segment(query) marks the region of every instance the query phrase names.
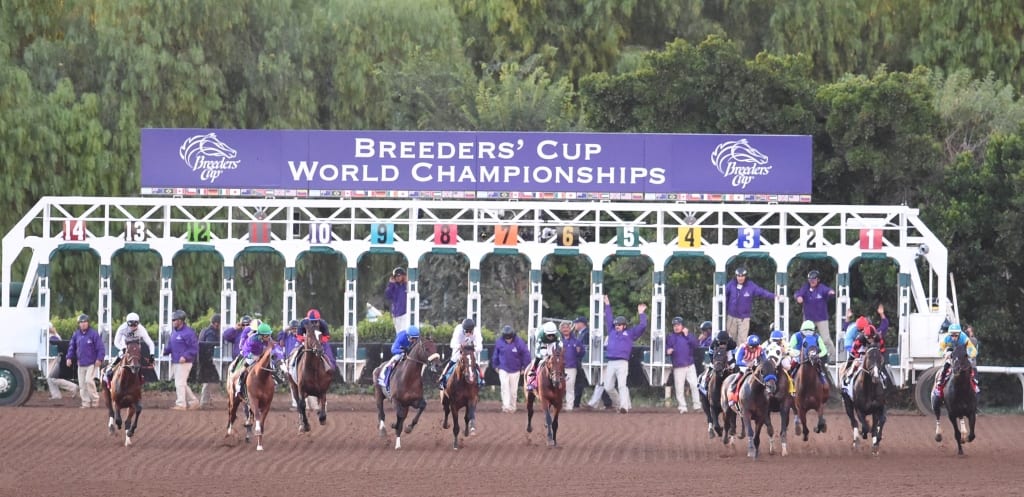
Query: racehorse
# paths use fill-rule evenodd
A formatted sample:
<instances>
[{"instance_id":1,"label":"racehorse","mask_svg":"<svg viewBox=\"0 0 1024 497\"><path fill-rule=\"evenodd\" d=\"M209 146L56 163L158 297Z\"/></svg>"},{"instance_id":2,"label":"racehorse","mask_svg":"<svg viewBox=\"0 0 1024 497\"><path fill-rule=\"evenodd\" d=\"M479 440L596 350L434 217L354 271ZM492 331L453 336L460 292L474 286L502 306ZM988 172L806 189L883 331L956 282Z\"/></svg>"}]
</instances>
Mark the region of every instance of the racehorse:
<instances>
[{"instance_id":1,"label":"racehorse","mask_svg":"<svg viewBox=\"0 0 1024 497\"><path fill-rule=\"evenodd\" d=\"M804 442L808 441L807 413L811 410L816 410L818 414L818 423L814 429L815 433L826 433L827 427L824 412L824 408L829 396L829 389L827 384L822 384L819 374L820 358L817 345L810 345L802 348L799 359L800 366L795 379L796 385L796 393L794 401Z\"/></svg>"},{"instance_id":2,"label":"racehorse","mask_svg":"<svg viewBox=\"0 0 1024 497\"><path fill-rule=\"evenodd\" d=\"M972 442L975 438L975 426L977 410L977 396L974 390L972 378L972 365L967 355L965 345L959 343L953 351L950 358L951 363L949 377L944 388L944 401L949 419L952 424L957 445L957 454L963 456L963 443ZM942 438L940 420L942 403L935 399L933 403L936 419L936 431L935 438L936 442L941 442Z\"/></svg>"},{"instance_id":3,"label":"racehorse","mask_svg":"<svg viewBox=\"0 0 1024 497\"><path fill-rule=\"evenodd\" d=\"M404 428L407 434L411 433L418 422L426 406L423 391L422 371L429 365L433 373L438 370L439 355L435 344L428 336L419 339L406 356L395 366L390 378L390 397L395 408L396 420L391 426L396 431L395 450L401 449L400 436L410 407L416 407L418 411L409 426ZM385 423L384 400L386 396L383 388L378 382L374 382L376 402L378 410L380 437L386 437ZM372 377L379 379L384 363L375 369Z\"/></svg>"},{"instance_id":4,"label":"racehorse","mask_svg":"<svg viewBox=\"0 0 1024 497\"><path fill-rule=\"evenodd\" d=\"M268 345L256 361L248 367L248 373L246 377L244 393L235 391L235 383L240 372L233 375L227 381L226 389L229 398L227 436L233 434L233 424L236 420L237 407L244 404L245 425L246 431L245 441L249 444L255 426L255 432L257 444L257 451L264 451L262 444L265 422L271 407L275 389L274 371L271 361L274 347Z\"/></svg>"},{"instance_id":5,"label":"racehorse","mask_svg":"<svg viewBox=\"0 0 1024 497\"><path fill-rule=\"evenodd\" d=\"M302 343L302 356L297 363L293 377L293 372L289 369L287 376L292 396L299 414L300 426L300 431L309 433L310 427L307 415L307 409L306 398L311 397L316 397L318 401L318 420L321 426L325 425L326 419L326 396L333 378L332 373L327 364L323 347L319 339L319 331L317 325L308 320L304 320L305 335L306 339Z\"/></svg>"},{"instance_id":6,"label":"racehorse","mask_svg":"<svg viewBox=\"0 0 1024 497\"><path fill-rule=\"evenodd\" d=\"M749 435L748 444L748 457L756 459L759 454L760 434L762 427L766 427L769 439L774 436L774 429L771 423L769 405L769 398L775 394L778 388L777 365L771 358L765 358L756 365L754 371L744 381L740 387L738 400L735 406L727 410L724 443L728 443L728 433L735 428L737 414L742 415L742 422L739 439ZM735 373L726 379L721 397L722 404L728 405L727 395L741 378L740 373Z\"/></svg>"},{"instance_id":7,"label":"racehorse","mask_svg":"<svg viewBox=\"0 0 1024 497\"><path fill-rule=\"evenodd\" d=\"M547 443L549 447L557 447L558 418L563 405L566 392L566 379L564 357L564 350L561 346L557 346L552 349L551 353L543 362L543 367L538 368L536 390L527 392L526 398L527 420L527 433L532 432L532 419L534 411L534 403L539 396L541 400L541 405L545 414L545 423L547 430Z\"/></svg>"},{"instance_id":8,"label":"racehorse","mask_svg":"<svg viewBox=\"0 0 1024 497\"><path fill-rule=\"evenodd\" d=\"M784 367L781 362L776 362L777 387L775 393L769 396L769 412L778 412L780 415L780 427L779 431L781 446L781 456L788 456L788 449L787 432L790 420L790 414L795 409L794 404L794 397L790 390L790 379L786 372ZM774 455L774 444L775 440L772 436L769 440L769 453Z\"/></svg>"},{"instance_id":9,"label":"racehorse","mask_svg":"<svg viewBox=\"0 0 1024 497\"><path fill-rule=\"evenodd\" d=\"M708 434L711 439L723 435L723 428L719 421L723 414L721 399L721 393L722 385L726 377L734 371L729 364L729 352L724 346L720 346L713 352L711 367L704 373L710 376L706 382L707 390L699 392L700 401L708 422Z\"/></svg>"},{"instance_id":10,"label":"racehorse","mask_svg":"<svg viewBox=\"0 0 1024 497\"><path fill-rule=\"evenodd\" d=\"M844 393L842 398L852 429L853 449L859 449L859 438L867 439L869 432L872 437L872 453L877 455L884 425L886 420L886 392L881 375L884 364L881 352L877 346L870 346L863 355L862 366L861 370L852 381L852 399ZM870 428L867 423L867 417L870 413L872 420Z\"/></svg>"},{"instance_id":11,"label":"racehorse","mask_svg":"<svg viewBox=\"0 0 1024 497\"><path fill-rule=\"evenodd\" d=\"M142 387L143 381L142 372L141 345L138 339L127 343L127 349L121 362L115 371L109 385L103 382L102 394L108 409L108 429L111 435L122 427L121 409L128 409L126 420L124 424L125 434L125 447L130 447L132 443L131 438L137 428L139 416L142 410Z\"/></svg>"},{"instance_id":12,"label":"racehorse","mask_svg":"<svg viewBox=\"0 0 1024 497\"><path fill-rule=\"evenodd\" d=\"M458 451L458 440L460 429L458 415L460 410L465 409L465 422L467 435L471 436L475 434L475 414L478 401L480 372L475 356L475 347L471 344L461 346L461 355L453 370L445 388L441 393L441 399L444 410L443 429L449 428L448 421L449 413L452 417L453 448Z\"/></svg>"}]
</instances>

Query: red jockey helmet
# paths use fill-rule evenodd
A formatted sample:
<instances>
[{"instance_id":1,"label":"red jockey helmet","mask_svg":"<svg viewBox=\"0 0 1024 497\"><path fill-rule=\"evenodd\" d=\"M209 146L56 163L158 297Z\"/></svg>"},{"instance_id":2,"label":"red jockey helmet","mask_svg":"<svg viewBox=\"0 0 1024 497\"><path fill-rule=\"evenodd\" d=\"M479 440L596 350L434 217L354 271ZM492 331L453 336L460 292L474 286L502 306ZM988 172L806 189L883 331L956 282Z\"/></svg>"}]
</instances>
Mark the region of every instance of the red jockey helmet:
<instances>
[{"instance_id":1,"label":"red jockey helmet","mask_svg":"<svg viewBox=\"0 0 1024 497\"><path fill-rule=\"evenodd\" d=\"M864 330L864 333L865 337L870 339L875 340L878 338L878 334L876 329L873 325L868 325L867 329Z\"/></svg>"},{"instance_id":2,"label":"red jockey helmet","mask_svg":"<svg viewBox=\"0 0 1024 497\"><path fill-rule=\"evenodd\" d=\"M864 331L870 326L870 323L866 317L862 316L857 319L856 324L857 329Z\"/></svg>"},{"instance_id":3,"label":"red jockey helmet","mask_svg":"<svg viewBox=\"0 0 1024 497\"><path fill-rule=\"evenodd\" d=\"M310 321L315 320L317 321L321 319L321 315L319 311L316 309L310 309L307 314L307 319L312 320Z\"/></svg>"}]
</instances>

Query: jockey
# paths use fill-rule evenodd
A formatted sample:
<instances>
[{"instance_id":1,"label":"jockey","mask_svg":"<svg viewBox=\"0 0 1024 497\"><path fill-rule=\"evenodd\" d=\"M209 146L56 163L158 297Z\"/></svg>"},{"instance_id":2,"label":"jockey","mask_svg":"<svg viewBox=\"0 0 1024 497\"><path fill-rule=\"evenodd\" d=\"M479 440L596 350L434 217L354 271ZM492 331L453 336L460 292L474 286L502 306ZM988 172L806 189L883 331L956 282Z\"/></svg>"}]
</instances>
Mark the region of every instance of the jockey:
<instances>
[{"instance_id":1,"label":"jockey","mask_svg":"<svg viewBox=\"0 0 1024 497\"><path fill-rule=\"evenodd\" d=\"M472 346L479 365L479 354L483 347L482 336L478 333L474 333L476 325L473 319L467 318L461 324L457 326L453 332L450 344L451 352L450 362L446 367L439 381L439 389L444 390L447 379L453 370L455 365L461 357L463 346Z\"/></svg>"},{"instance_id":2,"label":"jockey","mask_svg":"<svg viewBox=\"0 0 1024 497\"><path fill-rule=\"evenodd\" d=\"M722 330L710 344L708 348L705 352L705 357L704 362L706 365L705 369L698 381L698 388L706 394L708 385L713 372L712 364L713 354L719 347L724 347L728 353L729 370L735 370L736 366L734 352L737 346L735 340L730 336L726 330ZM701 326L707 325L710 334L711 323L706 320Z\"/></svg>"},{"instance_id":3,"label":"jockey","mask_svg":"<svg viewBox=\"0 0 1024 497\"><path fill-rule=\"evenodd\" d=\"M853 376L855 371L860 369L861 364L861 357L868 348L872 346L877 346L882 354L885 355L885 349L884 340L873 325L869 325L853 341L845 369L845 373L843 379L843 384L844 388L849 387L850 381Z\"/></svg>"},{"instance_id":4,"label":"jockey","mask_svg":"<svg viewBox=\"0 0 1024 497\"><path fill-rule=\"evenodd\" d=\"M560 344L561 338L555 323L550 321L545 323L537 333L537 341L538 343L534 360L530 368L528 375L527 389L530 390L536 388L536 376L537 368L543 360L550 356L554 348Z\"/></svg>"},{"instance_id":5,"label":"jockey","mask_svg":"<svg viewBox=\"0 0 1024 497\"><path fill-rule=\"evenodd\" d=\"M330 338L329 326L327 322L322 319L320 313L317 309L313 308L307 312L306 318L300 324L296 333L296 338L300 343L304 343L305 337L305 327L306 323L311 323L320 333L320 341L323 346L324 355L328 362L327 367L333 369L335 362L334 354L332 348L328 345ZM303 348L299 347L299 352L295 354L292 364L296 365L303 352Z\"/></svg>"},{"instance_id":6,"label":"jockey","mask_svg":"<svg viewBox=\"0 0 1024 497\"><path fill-rule=\"evenodd\" d=\"M257 329L255 334L251 335L242 346L242 355L245 367L236 382L236 392L244 394L245 382L250 366L263 354L266 347L274 347L274 343L271 336L273 331L269 324L265 323L261 323ZM277 361L283 358L280 348L275 348L273 355L273 359Z\"/></svg>"},{"instance_id":7,"label":"jockey","mask_svg":"<svg viewBox=\"0 0 1024 497\"><path fill-rule=\"evenodd\" d=\"M821 361L818 368L819 375L823 383L829 383L824 370L820 366L827 360L829 352L823 341L819 339L819 335L815 323L809 320L805 320L801 326L800 332L794 334L791 338L789 347L791 375L796 375L800 365L800 360L793 361L792 358L798 358L805 347L814 346L819 347L818 355Z\"/></svg>"},{"instance_id":8,"label":"jockey","mask_svg":"<svg viewBox=\"0 0 1024 497\"><path fill-rule=\"evenodd\" d=\"M116 332L114 340L114 345L119 351L117 358L107 367L104 377L108 385L117 366L121 362L126 351L128 343L142 341L149 347L150 359L152 363L152 354L155 350L155 346L144 326L141 325L139 315L134 312L130 312L126 317L124 323L120 325Z\"/></svg>"},{"instance_id":9,"label":"jockey","mask_svg":"<svg viewBox=\"0 0 1024 497\"><path fill-rule=\"evenodd\" d=\"M745 346L739 349L736 355L736 363L741 371L741 376L734 386L734 390L729 393L729 400L730 406L734 406L738 399L738 395L740 387L743 383L754 371L760 362L764 360L766 356L764 349L761 345L760 338L756 335L750 335Z\"/></svg>"},{"instance_id":10,"label":"jockey","mask_svg":"<svg viewBox=\"0 0 1024 497\"><path fill-rule=\"evenodd\" d=\"M418 341L420 337L420 331L418 327L414 326L410 326L406 329L398 333L391 347L392 356L386 364L380 379L384 388L389 390L389 383L390 377L395 365L403 359Z\"/></svg>"},{"instance_id":11,"label":"jockey","mask_svg":"<svg viewBox=\"0 0 1024 497\"><path fill-rule=\"evenodd\" d=\"M778 330L774 330L770 335L769 342L765 346L766 355L774 359L778 364L782 364L788 370L791 361L789 357L788 346L785 340L785 332Z\"/></svg>"},{"instance_id":12,"label":"jockey","mask_svg":"<svg viewBox=\"0 0 1024 497\"><path fill-rule=\"evenodd\" d=\"M937 375L937 383L935 386L934 394L939 399L943 398L945 385L949 378L951 367L951 363L950 359L952 352L958 345L963 344L965 345L968 358L972 360L976 358L977 354L977 348L962 331L961 324L955 323L948 326L948 334L940 339L939 344L940 353L943 355L944 361L943 368L940 375ZM976 393L980 392L975 375L975 371L973 367L971 371L973 385Z\"/></svg>"}]
</instances>

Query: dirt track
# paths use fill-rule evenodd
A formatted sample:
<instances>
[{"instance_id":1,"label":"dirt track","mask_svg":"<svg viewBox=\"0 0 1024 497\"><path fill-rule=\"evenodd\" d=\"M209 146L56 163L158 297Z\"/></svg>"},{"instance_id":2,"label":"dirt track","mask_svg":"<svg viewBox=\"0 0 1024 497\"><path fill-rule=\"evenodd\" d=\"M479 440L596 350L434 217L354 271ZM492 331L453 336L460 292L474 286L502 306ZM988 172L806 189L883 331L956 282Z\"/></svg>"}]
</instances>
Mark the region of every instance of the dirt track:
<instances>
[{"instance_id":1,"label":"dirt track","mask_svg":"<svg viewBox=\"0 0 1024 497\"><path fill-rule=\"evenodd\" d=\"M53 404L40 392L23 408L0 408L0 496L202 495L206 496L333 495L429 496L434 495L534 495L571 496L614 495L641 492L645 495L764 495L765 481L779 481L785 495L827 495L830 488L841 492L853 482L874 482L856 494L869 496L968 495L1021 495L1019 462L1024 460L1024 416L980 416L977 441L965 447L966 457L955 457L955 443L936 444L933 440L934 421L919 415L891 414L879 456L851 451L849 423L840 406L828 406L829 431L804 443L790 433L790 456L769 455L765 439L759 461L747 459L745 439L728 448L707 438L703 414L679 414L672 408L646 408L622 415L604 411L563 413L557 450L546 448L542 418L535 417L534 434L525 433L525 411L503 415L497 402L482 402L478 414L478 434L466 440L461 451L451 450L451 431L440 429L441 405L432 399L417 430L402 437L403 449L395 452L393 435L381 440L376 429L376 410L369 396L330 397L327 426L314 425L311 435L297 435L296 413L289 412L287 400L280 394L268 421L265 453L237 438L225 438L226 413L222 409L187 412L171 411L172 398L164 394L150 395L131 449L123 448L123 434L107 435L105 409L78 409L76 400ZM946 419L942 424L947 441L953 435Z\"/></svg>"}]
</instances>

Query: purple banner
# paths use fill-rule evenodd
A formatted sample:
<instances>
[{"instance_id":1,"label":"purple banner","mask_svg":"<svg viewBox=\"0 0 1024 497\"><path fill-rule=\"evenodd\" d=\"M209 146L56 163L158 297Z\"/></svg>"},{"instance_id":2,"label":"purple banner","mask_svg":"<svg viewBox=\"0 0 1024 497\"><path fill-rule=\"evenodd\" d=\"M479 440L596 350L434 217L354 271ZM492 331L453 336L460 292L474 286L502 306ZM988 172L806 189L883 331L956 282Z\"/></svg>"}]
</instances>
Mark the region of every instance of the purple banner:
<instances>
[{"instance_id":1,"label":"purple banner","mask_svg":"<svg viewBox=\"0 0 1024 497\"><path fill-rule=\"evenodd\" d=\"M142 194L167 195L284 196L311 197L409 197L757 201L810 202L812 171L812 137L801 135L740 135L484 132L144 129L141 136Z\"/></svg>"}]
</instances>

